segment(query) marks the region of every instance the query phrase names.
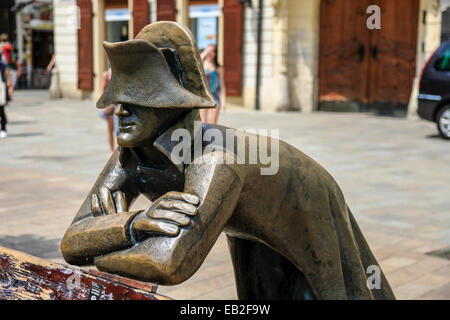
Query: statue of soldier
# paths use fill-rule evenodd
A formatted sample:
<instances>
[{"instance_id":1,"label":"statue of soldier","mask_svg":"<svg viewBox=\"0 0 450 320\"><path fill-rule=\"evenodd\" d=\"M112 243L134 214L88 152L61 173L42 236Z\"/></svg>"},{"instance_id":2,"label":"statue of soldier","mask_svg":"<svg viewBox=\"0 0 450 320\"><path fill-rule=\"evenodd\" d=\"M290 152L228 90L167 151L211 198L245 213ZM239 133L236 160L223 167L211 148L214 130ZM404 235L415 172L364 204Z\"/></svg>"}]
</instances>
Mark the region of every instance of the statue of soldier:
<instances>
[{"instance_id":1,"label":"statue of soldier","mask_svg":"<svg viewBox=\"0 0 450 320\"><path fill-rule=\"evenodd\" d=\"M118 147L112 155L63 238L61 248L65 260L70 264L83 265L94 264L99 270L164 285L174 285L185 281L197 271L221 233L226 232L234 268L239 299L395 299L392 291L380 268L378 287L369 289L367 269L378 265L343 197L341 190L329 173L313 160L287 143L279 141L279 169L274 175L261 175L262 164L238 164L236 149L210 148L219 141L202 142L202 161L196 162L192 153L190 161L174 161L173 154L178 142L171 138L176 129L189 130L193 142L209 128L225 133L226 127L205 124L196 127L195 122L200 120L198 108L212 108L216 105L206 81L197 46L189 29L173 22L157 22L144 28L134 40L112 44L104 44L112 69L112 79L96 106L100 108L117 103L116 114L119 118ZM141 193L153 202L145 211L129 212L128 208ZM243 139L236 131L235 139Z\"/></svg>"}]
</instances>

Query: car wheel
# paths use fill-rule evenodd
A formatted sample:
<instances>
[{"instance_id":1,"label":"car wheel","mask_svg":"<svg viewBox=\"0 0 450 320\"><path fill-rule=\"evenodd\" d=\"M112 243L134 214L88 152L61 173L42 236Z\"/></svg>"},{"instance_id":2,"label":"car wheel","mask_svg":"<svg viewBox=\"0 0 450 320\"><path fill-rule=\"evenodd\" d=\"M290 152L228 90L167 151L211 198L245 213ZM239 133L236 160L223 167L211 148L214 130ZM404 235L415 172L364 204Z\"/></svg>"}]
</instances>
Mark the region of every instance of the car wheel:
<instances>
[{"instance_id":1,"label":"car wheel","mask_svg":"<svg viewBox=\"0 0 450 320\"><path fill-rule=\"evenodd\" d=\"M446 139L450 139L450 106L445 106L438 114L436 119L437 125L439 131L441 136Z\"/></svg>"}]
</instances>

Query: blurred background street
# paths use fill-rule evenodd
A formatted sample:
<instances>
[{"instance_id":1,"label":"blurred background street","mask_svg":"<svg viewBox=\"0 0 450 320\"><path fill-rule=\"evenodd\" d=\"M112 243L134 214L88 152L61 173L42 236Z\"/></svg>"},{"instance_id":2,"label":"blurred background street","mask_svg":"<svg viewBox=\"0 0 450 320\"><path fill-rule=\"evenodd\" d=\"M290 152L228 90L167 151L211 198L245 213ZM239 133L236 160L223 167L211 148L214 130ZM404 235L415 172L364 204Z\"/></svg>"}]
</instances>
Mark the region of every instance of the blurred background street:
<instances>
[{"instance_id":1,"label":"blurred background street","mask_svg":"<svg viewBox=\"0 0 450 320\"><path fill-rule=\"evenodd\" d=\"M411 119L377 116L372 114L319 112L311 114L260 112L238 109L232 109L221 114L220 123L239 128L279 128L281 138L306 153L325 167L337 180L370 246L381 265L397 297L403 299L450 299L450 260L427 255L433 251L450 247L450 173L447 166L450 161L449 142L439 138L434 125L416 118ZM60 240L109 156L105 122L99 118L93 102L67 99L49 100L47 91L18 91L13 102L8 107L9 125L8 138L0 140L0 245L63 263L59 248ZM234 277L225 237L221 236L200 270L190 279L181 285L173 287L159 287L159 292L178 299L236 299ZM141 197L133 206L137 209L143 209L150 203Z\"/></svg>"},{"instance_id":2,"label":"blurred background street","mask_svg":"<svg viewBox=\"0 0 450 320\"><path fill-rule=\"evenodd\" d=\"M113 75L102 43L133 40L146 25L159 21L175 21L189 28L200 51L208 85L221 108L210 112L209 123L219 113L219 124L241 129L279 129L281 138L306 153L327 169L338 182L356 219L399 299L450 299L450 40L450 0L1 0L0 5L0 63L2 78L14 100L8 103L0 94L0 245L64 264L59 248L62 237L110 155L110 144L116 138L111 105L101 115L94 106ZM177 299L236 299L233 270L225 238L222 234L198 273L180 286L158 288L159 292ZM145 209L150 202L141 196L133 205L133 209ZM9 119L5 124L4 110Z\"/></svg>"}]
</instances>

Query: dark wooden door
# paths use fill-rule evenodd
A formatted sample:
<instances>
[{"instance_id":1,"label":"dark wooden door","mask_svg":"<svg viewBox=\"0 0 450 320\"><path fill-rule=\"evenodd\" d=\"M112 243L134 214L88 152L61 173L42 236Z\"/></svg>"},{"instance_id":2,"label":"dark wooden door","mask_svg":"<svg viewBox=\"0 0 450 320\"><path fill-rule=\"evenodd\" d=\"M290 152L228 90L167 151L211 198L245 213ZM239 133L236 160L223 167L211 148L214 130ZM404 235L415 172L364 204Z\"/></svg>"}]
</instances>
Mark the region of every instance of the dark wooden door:
<instances>
[{"instance_id":1,"label":"dark wooden door","mask_svg":"<svg viewBox=\"0 0 450 320\"><path fill-rule=\"evenodd\" d=\"M319 69L319 101L355 101L365 104L387 103L394 104L400 103L407 104L410 97L415 70L419 0L322 0L321 5ZM366 11L370 5L378 5L381 10L381 29L370 30L366 23L370 15Z\"/></svg>"},{"instance_id":2,"label":"dark wooden door","mask_svg":"<svg viewBox=\"0 0 450 320\"><path fill-rule=\"evenodd\" d=\"M93 27L92 20L93 14L91 0L77 0L77 4L80 9L80 28L78 31L78 88L83 90L92 91L93 89L93 75L94 77L93 68Z\"/></svg>"},{"instance_id":3,"label":"dark wooden door","mask_svg":"<svg viewBox=\"0 0 450 320\"><path fill-rule=\"evenodd\" d=\"M369 42L365 26L366 16L366 0L323 0L321 3L320 14L320 42L319 73L319 90L320 100L351 100L364 98L367 93L367 76L368 62L367 50Z\"/></svg>"},{"instance_id":4,"label":"dark wooden door","mask_svg":"<svg viewBox=\"0 0 450 320\"><path fill-rule=\"evenodd\" d=\"M381 30L372 30L369 32L371 41L370 53L370 73L369 102L380 103L407 104L410 98L416 67L417 33L419 14L419 0L372 0L371 2L378 5L381 10Z\"/></svg>"},{"instance_id":5,"label":"dark wooden door","mask_svg":"<svg viewBox=\"0 0 450 320\"><path fill-rule=\"evenodd\" d=\"M53 32L45 30L33 30L32 33L33 48L32 52L33 60L32 58L33 66L32 64L33 69L45 69L48 65L52 58L54 45Z\"/></svg>"},{"instance_id":6,"label":"dark wooden door","mask_svg":"<svg viewBox=\"0 0 450 320\"><path fill-rule=\"evenodd\" d=\"M160 21L176 21L176 1L174 0L158 0L157 3L157 20Z\"/></svg>"},{"instance_id":7,"label":"dark wooden door","mask_svg":"<svg viewBox=\"0 0 450 320\"><path fill-rule=\"evenodd\" d=\"M224 74L227 96L241 96L242 92L242 53L243 31L243 8L241 3L237 0L224 0L223 10L224 24Z\"/></svg>"}]
</instances>

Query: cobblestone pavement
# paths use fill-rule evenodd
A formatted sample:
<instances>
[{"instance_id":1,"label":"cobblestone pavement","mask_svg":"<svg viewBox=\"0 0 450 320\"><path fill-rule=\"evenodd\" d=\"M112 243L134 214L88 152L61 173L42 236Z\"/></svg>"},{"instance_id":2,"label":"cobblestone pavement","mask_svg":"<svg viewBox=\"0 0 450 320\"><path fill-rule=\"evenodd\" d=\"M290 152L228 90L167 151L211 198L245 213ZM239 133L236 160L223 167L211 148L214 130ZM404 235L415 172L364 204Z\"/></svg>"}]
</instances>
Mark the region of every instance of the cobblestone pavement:
<instances>
[{"instance_id":1,"label":"cobblestone pavement","mask_svg":"<svg viewBox=\"0 0 450 320\"><path fill-rule=\"evenodd\" d=\"M368 242L399 299L450 299L450 261L425 254L431 251L450 247L450 142L439 139L434 124L415 119L394 118L363 114L316 113L311 114L291 113L258 113L242 110L229 110L221 116L221 124L242 128L279 128L281 138L302 150L323 165L337 180ZM60 240L109 156L106 137L106 124L99 117L92 101L50 100L46 91L17 91L14 102L6 108L9 119L8 138L0 140L0 245L63 263L59 250ZM234 277L225 239L223 234L198 272L184 284L172 287L160 287L160 292L176 299L236 299ZM134 208L144 208L148 202L141 198L135 203Z\"/></svg>"}]
</instances>

